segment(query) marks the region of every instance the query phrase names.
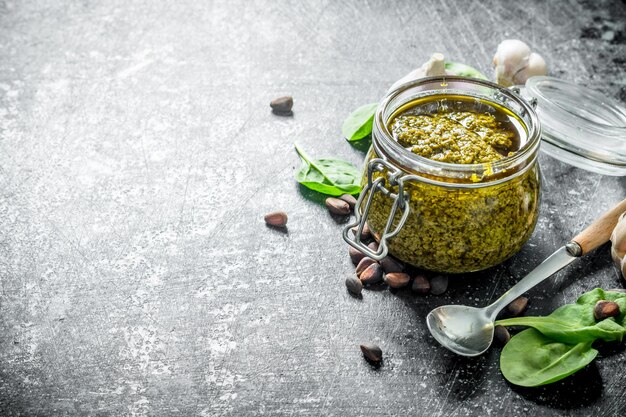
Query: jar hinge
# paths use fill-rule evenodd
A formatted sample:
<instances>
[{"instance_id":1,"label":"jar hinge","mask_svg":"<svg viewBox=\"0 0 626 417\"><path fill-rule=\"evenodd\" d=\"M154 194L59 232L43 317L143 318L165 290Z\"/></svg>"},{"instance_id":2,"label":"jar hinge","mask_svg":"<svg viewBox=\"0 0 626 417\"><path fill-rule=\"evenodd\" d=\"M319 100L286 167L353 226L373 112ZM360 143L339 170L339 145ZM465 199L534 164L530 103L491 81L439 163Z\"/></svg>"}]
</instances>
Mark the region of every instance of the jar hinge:
<instances>
[{"instance_id":1,"label":"jar hinge","mask_svg":"<svg viewBox=\"0 0 626 417\"><path fill-rule=\"evenodd\" d=\"M526 100L522 95L520 86L516 85L515 86L511 86L510 89L511 90L516 94L529 103L533 109L536 109L538 103L537 98L533 97L529 100Z\"/></svg>"},{"instance_id":2,"label":"jar hinge","mask_svg":"<svg viewBox=\"0 0 626 417\"><path fill-rule=\"evenodd\" d=\"M355 208L355 221L347 225L343 231L343 237L346 242L372 259L380 260L387 256L388 250L387 240L397 235L407 220L409 213L408 195L404 190L404 182L406 178L401 170L381 158L371 159L368 165L367 183L361 192ZM387 197L393 200L390 212L385 227L380 234L378 250L375 252L361 241L361 236L364 226L367 221L374 196L377 192L381 192ZM402 210L402 215L395 228L391 230L398 209ZM386 169L387 174L374 179L373 174L377 172L384 173ZM397 193L392 192L390 188L386 187L386 183L390 187L397 187ZM351 230L357 226L357 231L351 235Z\"/></svg>"}]
</instances>

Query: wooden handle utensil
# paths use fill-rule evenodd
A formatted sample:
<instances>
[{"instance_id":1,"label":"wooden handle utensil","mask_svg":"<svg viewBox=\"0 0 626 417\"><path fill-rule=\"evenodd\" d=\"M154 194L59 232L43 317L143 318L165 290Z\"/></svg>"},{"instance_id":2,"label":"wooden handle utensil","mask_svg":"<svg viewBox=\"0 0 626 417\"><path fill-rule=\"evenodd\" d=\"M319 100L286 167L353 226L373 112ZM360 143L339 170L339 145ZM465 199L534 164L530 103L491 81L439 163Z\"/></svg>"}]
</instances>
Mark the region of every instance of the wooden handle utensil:
<instances>
[{"instance_id":1,"label":"wooden handle utensil","mask_svg":"<svg viewBox=\"0 0 626 417\"><path fill-rule=\"evenodd\" d=\"M571 240L580 247L580 252L573 255L580 256L587 254L608 241L612 232L616 225L621 214L626 212L626 198L605 213Z\"/></svg>"}]
</instances>

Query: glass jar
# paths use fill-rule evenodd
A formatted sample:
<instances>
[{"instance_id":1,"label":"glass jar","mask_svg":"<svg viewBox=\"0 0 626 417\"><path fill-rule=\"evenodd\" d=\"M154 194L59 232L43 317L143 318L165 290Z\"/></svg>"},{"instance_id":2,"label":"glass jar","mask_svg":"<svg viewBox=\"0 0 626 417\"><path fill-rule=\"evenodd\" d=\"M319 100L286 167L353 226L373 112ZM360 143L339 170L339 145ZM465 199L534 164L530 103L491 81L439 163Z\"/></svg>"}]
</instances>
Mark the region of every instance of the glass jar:
<instances>
[{"instance_id":1,"label":"glass jar","mask_svg":"<svg viewBox=\"0 0 626 417\"><path fill-rule=\"evenodd\" d=\"M540 190L540 174L537 161L541 130L533 105L514 92L491 82L469 78L444 76L424 78L407 83L390 92L380 103L374 119L371 150L367 154L362 183L363 187L356 210L356 221L345 228L344 239L351 245L374 259L380 260L388 254L417 267L444 273L459 273L477 271L499 264L517 252L532 234L538 217ZM479 103L494 104L510 113L519 121L526 133L526 139L518 151L495 162L476 164L453 164L427 159L406 149L394 140L389 124L396 113L417 100L422 100L430 95L449 97L463 96ZM373 251L360 240L361 232L366 222L379 244L378 251ZM357 225L358 232L350 232Z\"/></svg>"}]
</instances>

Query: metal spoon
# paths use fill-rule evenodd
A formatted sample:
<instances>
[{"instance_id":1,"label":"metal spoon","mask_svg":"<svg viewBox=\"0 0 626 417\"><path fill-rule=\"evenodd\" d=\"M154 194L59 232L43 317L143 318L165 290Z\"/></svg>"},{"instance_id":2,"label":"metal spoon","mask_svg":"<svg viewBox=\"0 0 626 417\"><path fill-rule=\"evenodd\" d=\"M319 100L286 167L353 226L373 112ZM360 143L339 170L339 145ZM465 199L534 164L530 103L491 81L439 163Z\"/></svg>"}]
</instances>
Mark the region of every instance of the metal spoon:
<instances>
[{"instance_id":1,"label":"metal spoon","mask_svg":"<svg viewBox=\"0 0 626 417\"><path fill-rule=\"evenodd\" d=\"M588 253L609 240L611 232L617 224L618 218L626 209L626 198L603 215L575 237L572 241L560 248L491 305L481 308L458 305L450 305L437 307L429 313L426 319L429 330L435 339L442 345L453 352L465 356L477 356L485 352L492 343L494 332L494 322L498 313L511 302L579 257Z\"/></svg>"}]
</instances>

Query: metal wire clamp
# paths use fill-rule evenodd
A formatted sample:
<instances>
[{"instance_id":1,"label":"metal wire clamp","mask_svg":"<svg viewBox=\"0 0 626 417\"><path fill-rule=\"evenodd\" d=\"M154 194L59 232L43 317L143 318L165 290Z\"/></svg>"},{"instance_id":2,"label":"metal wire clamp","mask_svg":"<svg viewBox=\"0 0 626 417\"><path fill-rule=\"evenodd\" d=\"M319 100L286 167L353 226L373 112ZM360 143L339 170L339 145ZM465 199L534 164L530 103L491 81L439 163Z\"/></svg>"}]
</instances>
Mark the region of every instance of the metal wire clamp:
<instances>
[{"instance_id":1,"label":"metal wire clamp","mask_svg":"<svg viewBox=\"0 0 626 417\"><path fill-rule=\"evenodd\" d=\"M355 207L355 221L347 225L343 231L343 238L350 245L374 260L380 260L387 256L388 251L387 240L397 235L405 223L409 214L408 195L404 190L404 181L403 172L383 159L377 158L372 160L368 163L367 184L361 192ZM382 192L386 197L391 198L393 202L385 227L380 234L378 250L375 252L361 241L361 236L364 226L367 221L374 196L377 192ZM396 226L391 230L398 209L402 210L402 215ZM384 173L386 169L387 175L373 179L374 172ZM389 187L397 187L397 193L392 192ZM356 233L351 234L351 229L358 226Z\"/></svg>"}]
</instances>

